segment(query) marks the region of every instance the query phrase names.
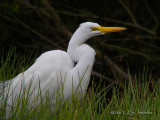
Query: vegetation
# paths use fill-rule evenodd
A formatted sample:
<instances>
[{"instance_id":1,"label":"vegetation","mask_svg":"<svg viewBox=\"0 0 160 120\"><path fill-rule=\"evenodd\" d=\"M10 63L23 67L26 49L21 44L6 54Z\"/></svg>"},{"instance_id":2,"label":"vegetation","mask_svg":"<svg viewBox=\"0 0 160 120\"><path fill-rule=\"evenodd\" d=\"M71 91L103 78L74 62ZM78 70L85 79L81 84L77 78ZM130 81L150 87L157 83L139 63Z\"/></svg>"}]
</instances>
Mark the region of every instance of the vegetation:
<instances>
[{"instance_id":1,"label":"vegetation","mask_svg":"<svg viewBox=\"0 0 160 120\"><path fill-rule=\"evenodd\" d=\"M148 0L136 0L132 1L124 0L104 0L100 1L94 0L90 1L82 0L81 1L75 0L38 0L40 1L32 0L2 0L0 3L0 82L12 78L29 67L40 54L48 50L59 49L66 50L68 45L69 40L72 34L77 28L80 23L87 21L96 22L104 26L116 26L127 27L127 30L119 33L108 34L104 36L100 36L93 38L87 42L90 45L96 50L96 61L93 70L90 85L85 97L80 100L74 98L70 105L65 104L53 115L48 104L41 104L34 109L29 109L28 104L21 103L24 109L19 111L17 117L16 110L10 119L91 119L155 119L155 120L160 118L160 107L159 72L160 67L159 44L160 46L159 24L160 18L158 10L159 5L159 1L155 0L150 1ZM4 108L0 107L0 117L4 119L5 112ZM95 84L99 86L97 90Z\"/></svg>"},{"instance_id":2,"label":"vegetation","mask_svg":"<svg viewBox=\"0 0 160 120\"><path fill-rule=\"evenodd\" d=\"M80 120L85 119L91 120L90 119L96 120L111 119L117 120L116 119L126 120L124 119L141 119L146 120L151 119L158 120L160 116L160 84L159 79L153 77L151 73L149 73L147 69L144 69L144 73L139 75L135 75L135 83L130 79L129 83L124 82L120 76L116 81L122 84L120 86L115 83L113 83L106 87L96 83L93 77L92 80L92 87L89 87L88 91L84 97L80 99L79 97L72 96L71 104L64 103L64 101L57 100L54 113L52 111L53 107L52 103L53 101L47 96L41 100L40 104L35 103L35 107L30 106L31 101L30 100L30 95L28 91L24 91L27 93L27 97L23 97L22 99L18 96L13 108L12 108L9 119L15 120L20 119L18 120L27 119L32 119L36 120L45 119L50 120L48 119L61 120L67 119L72 120L76 119ZM23 60L25 64L23 65L27 67L26 61L25 57L19 58L15 57L12 62L10 57L12 57L11 53L16 57L15 51L11 50L12 51L6 55L8 56L6 61L1 62L2 68L1 66L0 73L1 79L3 80L7 78L11 78L16 75L17 68L20 68ZM0 119L5 119L5 114L6 116L5 110L7 105L1 101L0 106ZM105 79L99 78L100 83ZM108 94L112 94L110 98L106 96L110 95ZM3 91L0 95L3 96ZM4 99L5 102L8 99ZM96 89L93 88L96 86ZM5 77L4 75L5 72Z\"/></svg>"}]
</instances>

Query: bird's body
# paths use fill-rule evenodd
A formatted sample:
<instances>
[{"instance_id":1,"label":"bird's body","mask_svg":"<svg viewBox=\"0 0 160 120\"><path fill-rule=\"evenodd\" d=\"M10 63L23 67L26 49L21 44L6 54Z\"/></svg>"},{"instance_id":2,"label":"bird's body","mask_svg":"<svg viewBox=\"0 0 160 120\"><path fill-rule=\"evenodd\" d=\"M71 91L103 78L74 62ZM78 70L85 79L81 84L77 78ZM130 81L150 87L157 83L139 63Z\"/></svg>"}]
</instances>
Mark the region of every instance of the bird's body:
<instances>
[{"instance_id":1,"label":"bird's body","mask_svg":"<svg viewBox=\"0 0 160 120\"><path fill-rule=\"evenodd\" d=\"M84 95L86 89L87 89L92 69L95 59L95 53L94 49L83 43L86 41L90 38L97 35L103 35L106 31L103 29L99 29L100 25L96 23L87 22L80 25L80 26L73 35L69 43L68 47L67 52L59 50L54 50L43 53L30 68L28 68L25 72L21 73L11 80L7 81L8 85L5 87L5 91L6 91L3 98L7 97L8 96L7 104L11 106L12 106L15 98L21 94L23 95L24 91L23 87L27 90L34 91L33 94L30 99L31 103L39 93L39 89L42 91L41 96L45 96L45 93L48 92L50 96L54 96L58 95L58 90L60 90L63 95L64 102L66 99L71 98L72 95L76 93L80 93L80 95ZM57 102L53 98L53 103ZM38 104L40 102L38 98L37 100ZM76 62L78 63L74 66L75 61ZM2 83L0 83L0 87L2 87Z\"/></svg>"}]
</instances>

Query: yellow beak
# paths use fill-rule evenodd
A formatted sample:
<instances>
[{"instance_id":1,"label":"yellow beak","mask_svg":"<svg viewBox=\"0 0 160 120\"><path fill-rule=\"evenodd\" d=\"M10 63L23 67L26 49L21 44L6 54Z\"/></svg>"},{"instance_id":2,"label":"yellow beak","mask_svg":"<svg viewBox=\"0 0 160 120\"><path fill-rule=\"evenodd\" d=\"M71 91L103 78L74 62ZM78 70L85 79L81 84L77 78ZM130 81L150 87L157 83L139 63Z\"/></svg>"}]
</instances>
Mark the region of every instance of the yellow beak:
<instances>
[{"instance_id":1,"label":"yellow beak","mask_svg":"<svg viewBox=\"0 0 160 120\"><path fill-rule=\"evenodd\" d=\"M98 26L96 27L91 27L91 28L93 31L98 30L104 33L115 32L117 32L122 31L127 29L128 28L120 27L104 27Z\"/></svg>"}]
</instances>

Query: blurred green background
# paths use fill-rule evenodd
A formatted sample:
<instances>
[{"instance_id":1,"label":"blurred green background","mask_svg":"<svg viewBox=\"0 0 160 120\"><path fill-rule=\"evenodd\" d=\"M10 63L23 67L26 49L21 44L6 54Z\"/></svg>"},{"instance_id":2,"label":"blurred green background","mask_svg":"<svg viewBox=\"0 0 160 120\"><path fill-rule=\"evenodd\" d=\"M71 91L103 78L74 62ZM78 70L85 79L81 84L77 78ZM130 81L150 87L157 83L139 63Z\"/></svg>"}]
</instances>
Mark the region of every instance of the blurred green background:
<instances>
[{"instance_id":1,"label":"blurred green background","mask_svg":"<svg viewBox=\"0 0 160 120\"><path fill-rule=\"evenodd\" d=\"M85 0L17 0L0 0L0 54L3 51L7 52L12 48L16 48L16 53L20 56L31 53L31 59L33 60L45 51L57 49L61 49L66 51L70 38L79 25L80 23L88 21L96 22L103 26L117 26L129 28L127 30L117 33L111 33L104 36L97 36L86 42L94 48L97 54L95 63L92 74L97 78L102 75L105 81L110 84L110 83L114 82L116 77L121 76L126 82L129 78L128 73L128 67L131 75L142 73L144 68L146 68L155 75L155 77L159 76L160 70L160 34L159 27L160 15L159 8L160 2L157 0L110 0L91 0L93 1Z\"/></svg>"}]
</instances>

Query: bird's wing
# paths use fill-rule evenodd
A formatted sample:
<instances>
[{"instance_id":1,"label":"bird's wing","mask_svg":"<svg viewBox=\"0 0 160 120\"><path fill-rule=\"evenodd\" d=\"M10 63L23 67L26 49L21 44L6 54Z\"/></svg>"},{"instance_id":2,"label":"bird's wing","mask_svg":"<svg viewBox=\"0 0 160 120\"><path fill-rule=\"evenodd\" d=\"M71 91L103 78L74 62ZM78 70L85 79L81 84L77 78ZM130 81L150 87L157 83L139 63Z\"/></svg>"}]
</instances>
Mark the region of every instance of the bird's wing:
<instances>
[{"instance_id":1,"label":"bird's wing","mask_svg":"<svg viewBox=\"0 0 160 120\"><path fill-rule=\"evenodd\" d=\"M0 81L0 95L1 93L5 87L8 83L8 81Z\"/></svg>"},{"instance_id":2,"label":"bird's wing","mask_svg":"<svg viewBox=\"0 0 160 120\"><path fill-rule=\"evenodd\" d=\"M41 88L40 89L45 91L46 88L48 88L50 92L51 92L56 89L57 89L57 81L60 81L65 78L66 73L71 69L72 69L74 65L68 54L66 52L58 50L53 50L55 51L49 51L45 53L44 53L38 58L34 64L23 73L19 74L19 75L12 79L12 88L14 88L14 93L20 93L20 90L23 83L25 87L31 83L31 87L32 86L30 90L33 91L33 90L35 91L34 95L37 91L38 92L37 88ZM51 88L50 86L51 84ZM49 87L46 87L47 86Z\"/></svg>"},{"instance_id":3,"label":"bird's wing","mask_svg":"<svg viewBox=\"0 0 160 120\"><path fill-rule=\"evenodd\" d=\"M3 97L3 96L6 92L7 87L10 83L10 80L5 80L7 81L0 81L0 102L1 100Z\"/></svg>"}]
</instances>

